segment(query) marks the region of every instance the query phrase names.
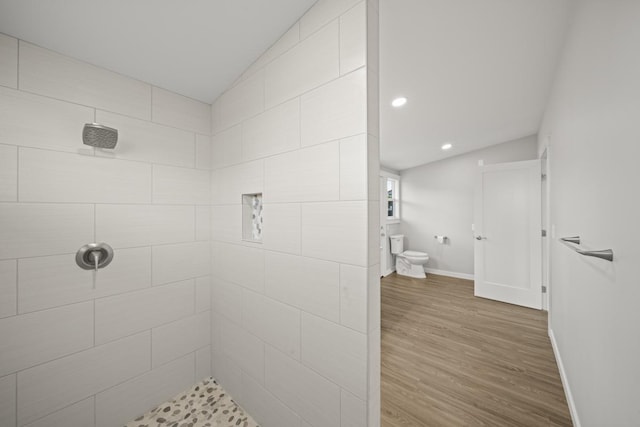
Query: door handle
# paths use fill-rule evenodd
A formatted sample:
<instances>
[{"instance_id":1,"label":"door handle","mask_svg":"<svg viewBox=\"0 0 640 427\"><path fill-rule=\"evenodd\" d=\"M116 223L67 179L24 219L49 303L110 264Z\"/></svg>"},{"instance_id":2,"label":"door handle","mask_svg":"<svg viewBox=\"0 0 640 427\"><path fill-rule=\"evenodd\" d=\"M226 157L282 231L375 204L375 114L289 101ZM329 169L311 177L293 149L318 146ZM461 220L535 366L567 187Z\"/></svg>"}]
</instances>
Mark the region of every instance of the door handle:
<instances>
[{"instance_id":1,"label":"door handle","mask_svg":"<svg viewBox=\"0 0 640 427\"><path fill-rule=\"evenodd\" d=\"M482 236L476 236L475 239L479 241L483 240L487 240L487 238Z\"/></svg>"}]
</instances>

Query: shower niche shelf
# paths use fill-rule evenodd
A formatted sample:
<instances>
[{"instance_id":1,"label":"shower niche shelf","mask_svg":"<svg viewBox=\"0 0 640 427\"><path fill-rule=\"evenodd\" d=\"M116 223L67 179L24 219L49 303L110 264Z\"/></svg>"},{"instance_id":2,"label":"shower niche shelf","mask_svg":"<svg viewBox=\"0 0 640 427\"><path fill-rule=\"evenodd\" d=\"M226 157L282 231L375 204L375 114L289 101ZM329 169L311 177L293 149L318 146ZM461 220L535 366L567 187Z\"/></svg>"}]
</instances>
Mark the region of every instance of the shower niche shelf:
<instances>
[{"instance_id":1,"label":"shower niche shelf","mask_svg":"<svg viewBox=\"0 0 640 427\"><path fill-rule=\"evenodd\" d=\"M262 193L242 194L242 240L255 243L262 243L263 223L263 214Z\"/></svg>"}]
</instances>

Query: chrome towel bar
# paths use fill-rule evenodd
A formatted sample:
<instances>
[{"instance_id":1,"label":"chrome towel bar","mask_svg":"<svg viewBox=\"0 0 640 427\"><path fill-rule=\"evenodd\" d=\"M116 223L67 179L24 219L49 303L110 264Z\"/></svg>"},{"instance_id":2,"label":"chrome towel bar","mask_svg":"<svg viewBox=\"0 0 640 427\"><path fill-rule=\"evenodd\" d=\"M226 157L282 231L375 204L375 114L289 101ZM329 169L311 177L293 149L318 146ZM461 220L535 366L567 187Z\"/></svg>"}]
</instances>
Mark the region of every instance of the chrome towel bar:
<instances>
[{"instance_id":1,"label":"chrome towel bar","mask_svg":"<svg viewBox=\"0 0 640 427\"><path fill-rule=\"evenodd\" d=\"M613 252L611 249L591 251L582 249L579 247L570 244L580 245L581 241L579 236L574 236L572 237L566 237L558 239L564 244L583 256L589 256L604 259L608 261L613 261Z\"/></svg>"}]
</instances>

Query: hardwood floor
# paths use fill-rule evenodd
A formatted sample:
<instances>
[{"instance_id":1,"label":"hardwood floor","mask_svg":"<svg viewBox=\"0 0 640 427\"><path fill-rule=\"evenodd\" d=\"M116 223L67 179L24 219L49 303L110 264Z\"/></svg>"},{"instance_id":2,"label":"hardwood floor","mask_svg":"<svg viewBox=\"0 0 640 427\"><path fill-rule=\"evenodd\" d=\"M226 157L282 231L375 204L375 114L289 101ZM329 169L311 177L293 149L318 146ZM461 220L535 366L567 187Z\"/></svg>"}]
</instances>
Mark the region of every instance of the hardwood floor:
<instances>
[{"instance_id":1,"label":"hardwood floor","mask_svg":"<svg viewBox=\"0 0 640 427\"><path fill-rule=\"evenodd\" d=\"M394 274L381 280L382 322L382 384L382 426L572 426L571 420L547 331L547 317L545 312L474 297L472 281L432 275L425 279L414 279Z\"/></svg>"}]
</instances>

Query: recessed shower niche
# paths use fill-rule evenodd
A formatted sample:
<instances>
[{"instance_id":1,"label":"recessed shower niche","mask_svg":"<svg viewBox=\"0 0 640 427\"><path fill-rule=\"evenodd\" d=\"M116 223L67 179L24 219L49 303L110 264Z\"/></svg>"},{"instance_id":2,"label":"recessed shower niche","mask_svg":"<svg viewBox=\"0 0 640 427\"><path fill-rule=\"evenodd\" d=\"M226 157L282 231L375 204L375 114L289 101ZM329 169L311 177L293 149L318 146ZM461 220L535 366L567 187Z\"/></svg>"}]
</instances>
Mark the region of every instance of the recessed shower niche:
<instances>
[{"instance_id":1,"label":"recessed shower niche","mask_svg":"<svg viewBox=\"0 0 640 427\"><path fill-rule=\"evenodd\" d=\"M242 194L242 228L243 240L258 243L262 243L263 219L263 214L262 193L255 193L251 194Z\"/></svg>"}]
</instances>

